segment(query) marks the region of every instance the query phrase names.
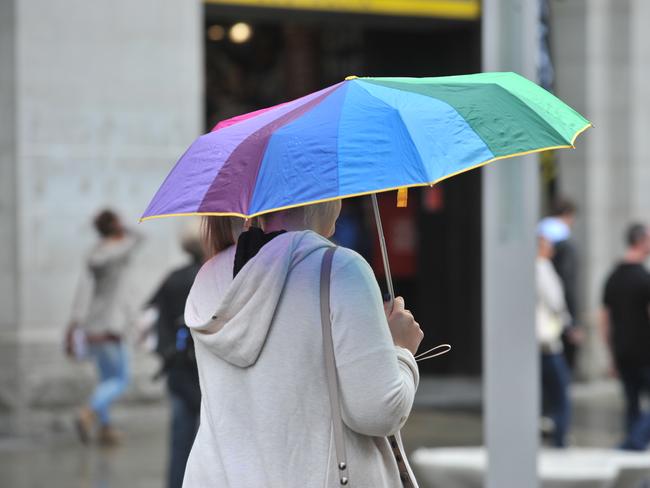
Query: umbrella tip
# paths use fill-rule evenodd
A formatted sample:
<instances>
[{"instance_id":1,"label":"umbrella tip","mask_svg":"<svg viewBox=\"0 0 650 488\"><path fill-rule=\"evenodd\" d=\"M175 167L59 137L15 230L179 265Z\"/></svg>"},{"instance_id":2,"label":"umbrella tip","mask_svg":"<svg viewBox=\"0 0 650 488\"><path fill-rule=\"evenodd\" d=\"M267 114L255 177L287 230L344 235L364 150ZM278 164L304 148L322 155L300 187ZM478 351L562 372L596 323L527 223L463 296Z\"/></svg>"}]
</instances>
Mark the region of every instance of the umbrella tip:
<instances>
[{"instance_id":1,"label":"umbrella tip","mask_svg":"<svg viewBox=\"0 0 650 488\"><path fill-rule=\"evenodd\" d=\"M358 79L358 76L354 75L350 75L350 76L345 77L345 81L349 81L351 80Z\"/></svg>"}]
</instances>

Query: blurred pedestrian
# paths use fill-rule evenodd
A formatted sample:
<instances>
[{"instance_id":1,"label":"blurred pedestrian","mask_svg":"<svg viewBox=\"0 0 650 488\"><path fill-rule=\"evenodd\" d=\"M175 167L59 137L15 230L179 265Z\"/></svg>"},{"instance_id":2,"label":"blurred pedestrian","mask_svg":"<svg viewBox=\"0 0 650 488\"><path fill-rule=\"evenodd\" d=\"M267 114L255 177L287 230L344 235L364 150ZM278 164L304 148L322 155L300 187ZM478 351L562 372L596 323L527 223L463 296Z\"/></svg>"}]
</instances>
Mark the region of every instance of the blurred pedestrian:
<instances>
[{"instance_id":1,"label":"blurred pedestrian","mask_svg":"<svg viewBox=\"0 0 650 488\"><path fill-rule=\"evenodd\" d=\"M556 271L562 281L567 308L572 321L562 334L563 351L570 368L574 371L579 347L584 338L584 332L578 321L579 313L578 298L579 257L576 244L572 236L572 231L575 220L576 206L570 199L560 198L554 202L552 214L541 221L539 225L539 231L553 245L554 253L552 261Z\"/></svg>"},{"instance_id":2,"label":"blurred pedestrian","mask_svg":"<svg viewBox=\"0 0 650 488\"><path fill-rule=\"evenodd\" d=\"M564 356L562 352L563 347L561 339L563 330L570 320L564 296L562 283L551 261L553 254L553 246L550 241L540 235L538 239L538 253L536 264L537 298L536 317L537 334L541 351L542 396L554 425L553 434L553 446L558 447L566 447L567 436L570 425L571 413L571 407L569 395L570 373Z\"/></svg>"},{"instance_id":3,"label":"blurred pedestrian","mask_svg":"<svg viewBox=\"0 0 650 488\"><path fill-rule=\"evenodd\" d=\"M190 256L190 262L170 273L165 279L150 301L150 305L158 310L156 325L157 337L157 352L162 360L161 373L165 375L171 404L171 428L167 483L167 488L181 488L186 464L199 423L201 396L194 346L192 338L183 318L186 301L193 282L204 260L205 255L199 229L193 226L188 226L183 233L181 241L182 248ZM243 219L227 217L208 217L205 221L206 232L211 236L211 256L232 245L241 231Z\"/></svg>"},{"instance_id":4,"label":"blurred pedestrian","mask_svg":"<svg viewBox=\"0 0 650 488\"><path fill-rule=\"evenodd\" d=\"M120 442L122 436L112 425L109 411L112 404L124 393L129 381L129 374L126 347L124 343L125 329L132 319L132 314L126 276L131 257L142 240L141 235L125 227L116 213L108 209L100 212L94 219L94 225L100 239L87 256L74 302L71 322L67 332L67 352L72 355L80 342L74 338L82 334L87 345L87 354L97 363L98 383L88 403L81 408L76 417L76 424L81 440L86 444L93 434L95 427L99 425L99 443L106 445L114 445Z\"/></svg>"},{"instance_id":5,"label":"blurred pedestrian","mask_svg":"<svg viewBox=\"0 0 650 488\"><path fill-rule=\"evenodd\" d=\"M329 240L340 210L340 202L330 202L263 215L264 230L253 228L242 234L237 242L207 262L199 271L187 302L185 317L194 339L203 399L201 424L188 461L183 487L236 486L243 488L273 487L339 486L339 471L350 465L351 486L377 488L402 486L391 444L385 436L397 433L409 416L419 378L414 355L424 335L400 297L391 311L385 312L379 287L369 265L357 253L341 247L334 252L330 290L331 324L348 465L337 466L321 329L320 287L321 265L325 251L333 246Z\"/></svg>"},{"instance_id":6,"label":"blurred pedestrian","mask_svg":"<svg viewBox=\"0 0 650 488\"><path fill-rule=\"evenodd\" d=\"M650 442L650 410L641 410L643 395L650 397L650 274L643 264L650 254L650 235L646 226L638 223L630 226L626 233L627 250L622 261L617 264L607 279L604 289L601 328L604 340L609 347L612 374L617 374L621 382L625 397L625 417L626 435L621 447L630 450L644 450Z\"/></svg>"}]
</instances>

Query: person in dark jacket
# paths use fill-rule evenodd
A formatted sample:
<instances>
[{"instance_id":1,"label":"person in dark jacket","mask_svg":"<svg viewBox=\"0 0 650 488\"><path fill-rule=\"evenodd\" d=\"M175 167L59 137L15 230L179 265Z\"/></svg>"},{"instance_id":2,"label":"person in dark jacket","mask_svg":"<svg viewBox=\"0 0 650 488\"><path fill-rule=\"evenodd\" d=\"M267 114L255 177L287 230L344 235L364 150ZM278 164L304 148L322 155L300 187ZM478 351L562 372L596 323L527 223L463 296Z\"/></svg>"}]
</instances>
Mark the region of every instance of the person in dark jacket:
<instances>
[{"instance_id":1,"label":"person in dark jacket","mask_svg":"<svg viewBox=\"0 0 650 488\"><path fill-rule=\"evenodd\" d=\"M149 306L156 308L159 314L155 326L158 338L156 351L162 360L161 374L166 376L167 386L171 402L172 417L171 422L170 451L167 488L182 488L186 464L198 429L201 404L201 394L193 340L189 330L184 321L185 304L196 275L206 259L212 257L225 248L234 244L242 230L244 220L236 217L215 217L204 218L202 233L197 227L188 226L181 240L182 248L191 258L190 262L169 274L149 302Z\"/></svg>"},{"instance_id":2,"label":"person in dark jacket","mask_svg":"<svg viewBox=\"0 0 650 488\"><path fill-rule=\"evenodd\" d=\"M623 259L614 269L609 276L604 287L601 327L605 343L609 345L611 356L611 371L620 378L625 396L626 412L626 436L620 447L627 450L645 450L650 443L650 409L642 410L642 396L650 396L650 274L643 264L650 255L650 232L644 224L635 224L630 226L626 234L628 248Z\"/></svg>"},{"instance_id":3,"label":"person in dark jacket","mask_svg":"<svg viewBox=\"0 0 650 488\"><path fill-rule=\"evenodd\" d=\"M186 300L193 282L204 260L204 255L198 235L185 235L182 240L182 247L191 258L189 263L171 272L162 283L148 304L158 310L158 318L155 325L158 340L156 350L162 361L161 374L165 375L170 399L172 416L171 420L170 453L168 468L168 488L181 488L186 462L198 427L200 410L201 396L199 385L198 373L192 340L183 318Z\"/></svg>"}]
</instances>

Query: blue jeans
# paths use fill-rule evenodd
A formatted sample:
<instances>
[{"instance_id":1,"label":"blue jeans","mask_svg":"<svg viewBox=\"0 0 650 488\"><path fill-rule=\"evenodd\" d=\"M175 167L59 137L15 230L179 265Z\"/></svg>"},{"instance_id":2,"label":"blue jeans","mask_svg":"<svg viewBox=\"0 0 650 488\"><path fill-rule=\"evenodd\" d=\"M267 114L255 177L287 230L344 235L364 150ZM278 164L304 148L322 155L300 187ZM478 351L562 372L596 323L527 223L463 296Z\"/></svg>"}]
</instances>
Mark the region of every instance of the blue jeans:
<instances>
[{"instance_id":1,"label":"blue jeans","mask_svg":"<svg viewBox=\"0 0 650 488\"><path fill-rule=\"evenodd\" d=\"M198 428L199 420L199 411L194 408L182 397L170 391L171 406L172 410L171 429L171 441L170 456L168 478L168 488L181 488L183 483L184 474L186 465L194 440Z\"/></svg>"},{"instance_id":2,"label":"blue jeans","mask_svg":"<svg viewBox=\"0 0 650 488\"><path fill-rule=\"evenodd\" d=\"M555 426L553 436L553 443L555 447L566 447L566 437L569 429L571 413L571 408L569 396L570 373L565 359L563 353L542 353L542 393L544 400Z\"/></svg>"},{"instance_id":3,"label":"blue jeans","mask_svg":"<svg viewBox=\"0 0 650 488\"><path fill-rule=\"evenodd\" d=\"M124 392L128 384L129 379L126 349L124 345L118 342L106 342L98 344L93 344L89 345L89 355L95 359L99 378L99 382L94 391L89 402L90 407L97 415L102 426L108 426L110 423L109 409L112 403L118 399Z\"/></svg>"},{"instance_id":4,"label":"blue jeans","mask_svg":"<svg viewBox=\"0 0 650 488\"><path fill-rule=\"evenodd\" d=\"M644 393L650 396L650 367L629 367L619 366L619 374L624 388L626 403L626 437L621 446L621 448L629 450L645 450L650 442L650 411L641 411L641 398Z\"/></svg>"}]
</instances>

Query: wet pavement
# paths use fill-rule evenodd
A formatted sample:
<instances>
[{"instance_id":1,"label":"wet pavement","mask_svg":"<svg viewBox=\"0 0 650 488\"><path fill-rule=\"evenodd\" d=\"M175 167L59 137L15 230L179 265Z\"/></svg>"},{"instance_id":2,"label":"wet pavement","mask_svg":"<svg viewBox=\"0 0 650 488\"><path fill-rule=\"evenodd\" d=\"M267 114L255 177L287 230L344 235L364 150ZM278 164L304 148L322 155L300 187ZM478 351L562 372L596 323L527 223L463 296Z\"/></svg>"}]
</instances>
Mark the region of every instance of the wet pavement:
<instances>
[{"instance_id":1,"label":"wet pavement","mask_svg":"<svg viewBox=\"0 0 650 488\"><path fill-rule=\"evenodd\" d=\"M42 436L27 439L17 438L0 438L0 488L163 488L166 458L168 410L164 402L155 404L122 406L115 409L115 421L128 435L125 444L118 448L106 449L95 446L82 446L75 437L69 416L63 415L64 422L58 424L57 432L44 432ZM480 445L482 441L482 425L480 411L480 383L475 380L425 380L421 387L415 409L402 433L408 452L420 446L430 447ZM571 438L571 445L590 447L611 447L618 441L621 407L617 383L611 382L574 386L572 393L574 401L574 420Z\"/></svg>"},{"instance_id":2,"label":"wet pavement","mask_svg":"<svg viewBox=\"0 0 650 488\"><path fill-rule=\"evenodd\" d=\"M28 439L0 439L0 487L5 488L162 488L166 457L167 431L167 408L163 404L153 405L118 407L114 411L115 423L127 433L124 445L116 448L102 448L93 445L83 446L75 436L70 418L68 427L61 432L44 434L40 437Z\"/></svg>"}]
</instances>

